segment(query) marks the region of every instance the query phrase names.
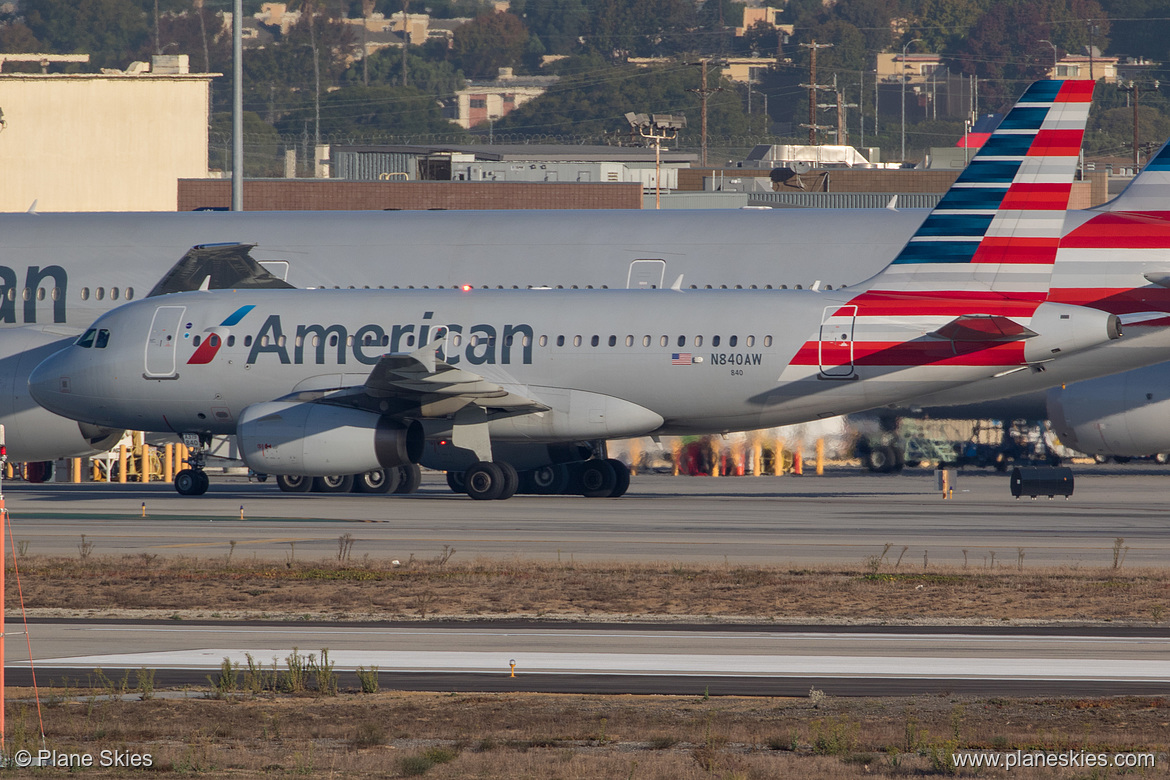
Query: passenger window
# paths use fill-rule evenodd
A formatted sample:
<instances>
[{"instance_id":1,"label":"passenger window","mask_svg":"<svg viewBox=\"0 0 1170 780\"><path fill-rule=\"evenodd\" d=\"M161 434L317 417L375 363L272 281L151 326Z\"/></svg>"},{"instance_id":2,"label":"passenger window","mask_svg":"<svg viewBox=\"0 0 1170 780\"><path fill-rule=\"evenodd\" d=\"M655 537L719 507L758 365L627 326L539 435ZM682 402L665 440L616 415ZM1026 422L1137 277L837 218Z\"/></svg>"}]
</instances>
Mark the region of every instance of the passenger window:
<instances>
[{"instance_id":1,"label":"passenger window","mask_svg":"<svg viewBox=\"0 0 1170 780\"><path fill-rule=\"evenodd\" d=\"M95 289L95 296L96 300L103 300L105 296L105 290L102 286Z\"/></svg>"},{"instance_id":2,"label":"passenger window","mask_svg":"<svg viewBox=\"0 0 1170 780\"><path fill-rule=\"evenodd\" d=\"M304 339L302 334L298 334L294 339L294 343L295 347L302 347L304 343Z\"/></svg>"},{"instance_id":3,"label":"passenger window","mask_svg":"<svg viewBox=\"0 0 1170 780\"><path fill-rule=\"evenodd\" d=\"M125 300L129 301L133 299L134 295L134 289L131 287L127 287L124 294Z\"/></svg>"},{"instance_id":4,"label":"passenger window","mask_svg":"<svg viewBox=\"0 0 1170 780\"><path fill-rule=\"evenodd\" d=\"M253 337L249 335L245 337L244 344L245 347L249 347L252 345Z\"/></svg>"},{"instance_id":5,"label":"passenger window","mask_svg":"<svg viewBox=\"0 0 1170 780\"><path fill-rule=\"evenodd\" d=\"M599 336L595 335L591 337L591 346L596 347L599 345Z\"/></svg>"},{"instance_id":6,"label":"passenger window","mask_svg":"<svg viewBox=\"0 0 1170 780\"><path fill-rule=\"evenodd\" d=\"M282 334L277 340L278 347L284 348L286 344L286 337Z\"/></svg>"},{"instance_id":7,"label":"passenger window","mask_svg":"<svg viewBox=\"0 0 1170 780\"><path fill-rule=\"evenodd\" d=\"M111 300L118 300L119 296L119 289L115 287L116 288L111 288L110 294Z\"/></svg>"},{"instance_id":8,"label":"passenger window","mask_svg":"<svg viewBox=\"0 0 1170 780\"><path fill-rule=\"evenodd\" d=\"M61 299L61 288L55 286L52 291L51 296L53 301L57 301Z\"/></svg>"},{"instance_id":9,"label":"passenger window","mask_svg":"<svg viewBox=\"0 0 1170 780\"><path fill-rule=\"evenodd\" d=\"M573 341L573 345L576 347L580 347L582 343L582 337L579 335L575 335Z\"/></svg>"},{"instance_id":10,"label":"passenger window","mask_svg":"<svg viewBox=\"0 0 1170 780\"><path fill-rule=\"evenodd\" d=\"M522 346L527 347L531 345L531 337L525 334L522 338Z\"/></svg>"},{"instance_id":11,"label":"passenger window","mask_svg":"<svg viewBox=\"0 0 1170 780\"><path fill-rule=\"evenodd\" d=\"M76 343L77 346L84 348L91 348L96 334L96 329L89 329L80 337Z\"/></svg>"},{"instance_id":12,"label":"passenger window","mask_svg":"<svg viewBox=\"0 0 1170 780\"><path fill-rule=\"evenodd\" d=\"M37 289L37 301L44 301L46 297L46 289L42 287Z\"/></svg>"},{"instance_id":13,"label":"passenger window","mask_svg":"<svg viewBox=\"0 0 1170 780\"><path fill-rule=\"evenodd\" d=\"M702 347L703 338L701 335L695 337L693 342L695 347Z\"/></svg>"},{"instance_id":14,"label":"passenger window","mask_svg":"<svg viewBox=\"0 0 1170 780\"><path fill-rule=\"evenodd\" d=\"M90 293L89 287L82 287L80 293L80 298L84 301L88 300ZM12 291L10 288L9 292L11 295ZM13 300L10 296L8 300Z\"/></svg>"},{"instance_id":15,"label":"passenger window","mask_svg":"<svg viewBox=\"0 0 1170 780\"><path fill-rule=\"evenodd\" d=\"M7 292L7 299L10 301L15 301L15 295L16 293L15 288L9 288Z\"/></svg>"},{"instance_id":16,"label":"passenger window","mask_svg":"<svg viewBox=\"0 0 1170 780\"><path fill-rule=\"evenodd\" d=\"M679 336L677 340L677 344L680 348L681 347L685 346L686 342L686 337L684 336Z\"/></svg>"},{"instance_id":17,"label":"passenger window","mask_svg":"<svg viewBox=\"0 0 1170 780\"><path fill-rule=\"evenodd\" d=\"M457 333L453 336L453 345L456 347L460 347L462 340L462 335ZM388 335L384 339L384 346L388 346Z\"/></svg>"},{"instance_id":18,"label":"passenger window","mask_svg":"<svg viewBox=\"0 0 1170 780\"><path fill-rule=\"evenodd\" d=\"M729 337L729 347L737 347L737 336L734 335Z\"/></svg>"},{"instance_id":19,"label":"passenger window","mask_svg":"<svg viewBox=\"0 0 1170 780\"><path fill-rule=\"evenodd\" d=\"M754 335L750 335L746 337L746 347L753 347L755 343L755 339Z\"/></svg>"},{"instance_id":20,"label":"passenger window","mask_svg":"<svg viewBox=\"0 0 1170 780\"><path fill-rule=\"evenodd\" d=\"M265 334L260 338L261 346L265 347L269 346L270 339L269 335ZM198 342L198 335L196 338L196 345Z\"/></svg>"},{"instance_id":21,"label":"passenger window","mask_svg":"<svg viewBox=\"0 0 1170 780\"><path fill-rule=\"evenodd\" d=\"M211 334L208 339L212 347L218 347L220 342L219 343L219 338L217 334Z\"/></svg>"},{"instance_id":22,"label":"passenger window","mask_svg":"<svg viewBox=\"0 0 1170 780\"><path fill-rule=\"evenodd\" d=\"M616 346L617 341L617 337L615 335L611 335L609 338L609 346L612 347Z\"/></svg>"},{"instance_id":23,"label":"passenger window","mask_svg":"<svg viewBox=\"0 0 1170 780\"><path fill-rule=\"evenodd\" d=\"M338 344L338 338L337 334L332 334L330 337L329 345L335 348ZM413 343L412 339L411 341L407 343Z\"/></svg>"},{"instance_id":24,"label":"passenger window","mask_svg":"<svg viewBox=\"0 0 1170 780\"><path fill-rule=\"evenodd\" d=\"M230 334L227 338L226 343L228 347L234 347L235 343L235 336Z\"/></svg>"},{"instance_id":25,"label":"passenger window","mask_svg":"<svg viewBox=\"0 0 1170 780\"><path fill-rule=\"evenodd\" d=\"M644 347L649 347L651 344L651 336L645 335L643 338L642 343Z\"/></svg>"},{"instance_id":26,"label":"passenger window","mask_svg":"<svg viewBox=\"0 0 1170 780\"><path fill-rule=\"evenodd\" d=\"M720 345L721 337L717 335L712 337L712 347L719 347Z\"/></svg>"},{"instance_id":27,"label":"passenger window","mask_svg":"<svg viewBox=\"0 0 1170 780\"><path fill-rule=\"evenodd\" d=\"M25 302L31 300L32 295L31 288L25 287L22 292L22 297Z\"/></svg>"},{"instance_id":28,"label":"passenger window","mask_svg":"<svg viewBox=\"0 0 1170 780\"><path fill-rule=\"evenodd\" d=\"M539 346L543 347L547 346L547 342L548 340L546 335L542 335L539 339Z\"/></svg>"},{"instance_id":29,"label":"passenger window","mask_svg":"<svg viewBox=\"0 0 1170 780\"><path fill-rule=\"evenodd\" d=\"M563 335L557 336L556 345L559 347L564 347L565 339Z\"/></svg>"},{"instance_id":30,"label":"passenger window","mask_svg":"<svg viewBox=\"0 0 1170 780\"><path fill-rule=\"evenodd\" d=\"M632 347L634 344L634 337L628 334L625 340L625 345L628 347Z\"/></svg>"},{"instance_id":31,"label":"passenger window","mask_svg":"<svg viewBox=\"0 0 1170 780\"><path fill-rule=\"evenodd\" d=\"M767 334L764 338L763 343L765 347L772 347L772 336Z\"/></svg>"},{"instance_id":32,"label":"passenger window","mask_svg":"<svg viewBox=\"0 0 1170 780\"><path fill-rule=\"evenodd\" d=\"M109 342L110 332L108 329L100 329L98 332L95 343L95 348L102 349L106 348Z\"/></svg>"},{"instance_id":33,"label":"passenger window","mask_svg":"<svg viewBox=\"0 0 1170 780\"><path fill-rule=\"evenodd\" d=\"M514 335L510 334L504 338L504 343L505 341L505 346L509 347L513 347Z\"/></svg>"},{"instance_id":34,"label":"passenger window","mask_svg":"<svg viewBox=\"0 0 1170 780\"><path fill-rule=\"evenodd\" d=\"M201 341L201 336L197 335L196 335L193 340L193 346L197 347L200 345ZM268 338L264 336L265 340Z\"/></svg>"},{"instance_id":35,"label":"passenger window","mask_svg":"<svg viewBox=\"0 0 1170 780\"><path fill-rule=\"evenodd\" d=\"M665 347L669 344L669 336L663 335L660 339L660 346Z\"/></svg>"}]
</instances>

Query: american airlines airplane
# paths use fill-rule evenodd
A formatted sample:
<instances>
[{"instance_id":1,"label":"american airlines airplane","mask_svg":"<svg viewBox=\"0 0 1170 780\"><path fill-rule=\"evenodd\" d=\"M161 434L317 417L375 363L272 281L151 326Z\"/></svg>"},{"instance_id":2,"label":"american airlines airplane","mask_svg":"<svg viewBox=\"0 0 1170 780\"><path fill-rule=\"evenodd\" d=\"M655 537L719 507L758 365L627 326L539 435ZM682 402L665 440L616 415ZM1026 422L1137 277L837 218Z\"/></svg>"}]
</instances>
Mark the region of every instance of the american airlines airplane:
<instances>
[{"instance_id":1,"label":"american airlines airplane","mask_svg":"<svg viewBox=\"0 0 1170 780\"><path fill-rule=\"evenodd\" d=\"M1148 326L1122 338L1122 317L1107 310L1113 298L1149 284L1128 252L1099 253L1094 243L1114 222L1066 212L1093 82L1034 83L887 269L854 289L690 291L678 279L668 290L478 290L471 287L429 291L251 289L179 293L132 303L103 316L72 346L45 360L30 376L30 392L46 408L90 424L179 433L197 449L192 467L175 478L178 491L195 495L208 489L198 449L211 435L237 434L245 462L260 472L302 476L361 473L419 463L455 474L452 484L478 499L506 498L516 491L522 470L531 483L597 496L620 496L627 484L603 451L604 439L663 434L727 432L799 422L929 396L990 397L1006 388L1035 389L1170 358L1170 328ZM1148 324L1165 313L1127 311L1126 319Z\"/></svg>"},{"instance_id":2,"label":"american airlines airplane","mask_svg":"<svg viewBox=\"0 0 1170 780\"><path fill-rule=\"evenodd\" d=\"M192 246L229 242L255 243L249 254L279 278L301 288L448 288L464 284L482 287L644 288L668 285L681 274L688 288L835 285L861 280L885 266L927 213L881 209L852 212L779 210L760 211L322 212L96 214L0 214L0 243L5 247L0 268L0 423L5 425L10 457L27 462L93 454L115 443L122 432L79 424L49 413L27 395L27 376L42 359L75 340L98 316L125 302L141 299L153 289L170 292L199 288L201 261L188 253ZM156 283L166 274L171 283L159 289ZM167 271L186 255L182 268Z\"/></svg>"}]
</instances>

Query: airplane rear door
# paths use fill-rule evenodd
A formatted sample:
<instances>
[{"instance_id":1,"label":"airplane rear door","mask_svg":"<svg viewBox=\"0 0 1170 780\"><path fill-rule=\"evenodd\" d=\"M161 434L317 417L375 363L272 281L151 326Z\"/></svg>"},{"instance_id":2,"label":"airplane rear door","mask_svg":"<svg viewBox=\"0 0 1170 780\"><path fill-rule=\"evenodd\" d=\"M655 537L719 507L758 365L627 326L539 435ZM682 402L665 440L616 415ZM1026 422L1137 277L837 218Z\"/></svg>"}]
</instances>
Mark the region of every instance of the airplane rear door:
<instances>
[{"instance_id":1,"label":"airplane rear door","mask_svg":"<svg viewBox=\"0 0 1170 780\"><path fill-rule=\"evenodd\" d=\"M857 311L857 306L853 305L825 307L824 313L820 329L819 352L820 375L826 378L854 378L854 328Z\"/></svg>"},{"instance_id":2,"label":"airplane rear door","mask_svg":"<svg viewBox=\"0 0 1170 780\"><path fill-rule=\"evenodd\" d=\"M145 378L172 378L176 376L176 348L182 320L185 310L185 306L159 306L153 317L145 349Z\"/></svg>"}]
</instances>

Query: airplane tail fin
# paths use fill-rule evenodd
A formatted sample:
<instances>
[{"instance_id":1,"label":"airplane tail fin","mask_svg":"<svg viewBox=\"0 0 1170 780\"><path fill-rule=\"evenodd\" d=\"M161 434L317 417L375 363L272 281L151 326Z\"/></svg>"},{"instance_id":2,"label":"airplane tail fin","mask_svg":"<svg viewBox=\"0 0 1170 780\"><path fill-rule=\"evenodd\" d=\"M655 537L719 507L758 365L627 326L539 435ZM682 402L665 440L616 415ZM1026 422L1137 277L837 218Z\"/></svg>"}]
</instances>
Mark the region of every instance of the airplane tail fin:
<instances>
[{"instance_id":1,"label":"airplane tail fin","mask_svg":"<svg viewBox=\"0 0 1170 780\"><path fill-rule=\"evenodd\" d=\"M1165 212L1170 201L1170 142L1167 142L1154 156L1149 159L1145 167L1117 197L1101 206L1097 210L1111 212Z\"/></svg>"},{"instance_id":2,"label":"airplane tail fin","mask_svg":"<svg viewBox=\"0 0 1170 780\"><path fill-rule=\"evenodd\" d=\"M1088 115L1094 83L1087 81L1038 81L1030 86L889 267L866 283L867 290L940 295L986 293L1045 295L1048 291Z\"/></svg>"}]
</instances>

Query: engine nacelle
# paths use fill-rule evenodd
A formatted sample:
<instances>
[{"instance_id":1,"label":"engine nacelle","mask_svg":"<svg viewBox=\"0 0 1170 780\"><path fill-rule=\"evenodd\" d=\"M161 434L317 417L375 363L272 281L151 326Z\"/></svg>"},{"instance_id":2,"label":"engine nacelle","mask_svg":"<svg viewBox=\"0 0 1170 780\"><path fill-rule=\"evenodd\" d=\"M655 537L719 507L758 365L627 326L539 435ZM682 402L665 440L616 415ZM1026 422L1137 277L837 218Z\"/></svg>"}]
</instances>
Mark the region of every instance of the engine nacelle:
<instances>
[{"instance_id":1,"label":"engine nacelle","mask_svg":"<svg viewBox=\"0 0 1170 780\"><path fill-rule=\"evenodd\" d=\"M1058 303L1044 302L1037 307L1028 325L1029 329L1038 334L1024 341L1025 360L1030 363L1048 361L1063 355L1097 346L1119 338L1122 334L1121 323L1117 315L1087 307Z\"/></svg>"},{"instance_id":2,"label":"engine nacelle","mask_svg":"<svg viewBox=\"0 0 1170 780\"><path fill-rule=\"evenodd\" d=\"M240 415L237 432L242 460L253 470L264 473L309 476L362 473L376 469L417 463L422 454L424 437L421 427L416 423L406 425L367 411L317 403L285 402L265 402L246 407Z\"/></svg>"},{"instance_id":3,"label":"engine nacelle","mask_svg":"<svg viewBox=\"0 0 1170 780\"><path fill-rule=\"evenodd\" d=\"M1089 454L1132 456L1143 456L1170 451L1170 362L1050 389L1048 393L1048 413L1054 430L1065 445Z\"/></svg>"}]
</instances>

